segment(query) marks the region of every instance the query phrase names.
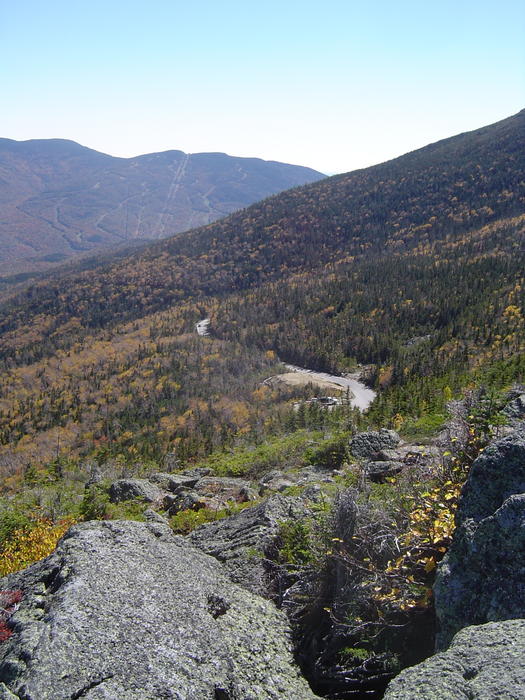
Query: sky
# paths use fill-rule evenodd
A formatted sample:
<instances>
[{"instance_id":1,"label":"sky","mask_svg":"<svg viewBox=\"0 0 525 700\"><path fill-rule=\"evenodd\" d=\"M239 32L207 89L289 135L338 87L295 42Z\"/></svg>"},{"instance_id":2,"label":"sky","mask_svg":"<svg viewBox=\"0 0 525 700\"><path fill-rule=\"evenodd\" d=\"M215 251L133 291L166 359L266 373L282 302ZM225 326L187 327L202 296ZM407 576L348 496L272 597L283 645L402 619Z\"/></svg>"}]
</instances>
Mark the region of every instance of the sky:
<instances>
[{"instance_id":1,"label":"sky","mask_svg":"<svg viewBox=\"0 0 525 700\"><path fill-rule=\"evenodd\" d=\"M123 157L173 149L192 153L215 151L305 165L328 174L345 172L387 160L440 139L498 121L525 108L525 3L521 0L321 0L102 0L0 0L0 136L20 140L36 138L68 138L100 151Z\"/></svg>"}]
</instances>

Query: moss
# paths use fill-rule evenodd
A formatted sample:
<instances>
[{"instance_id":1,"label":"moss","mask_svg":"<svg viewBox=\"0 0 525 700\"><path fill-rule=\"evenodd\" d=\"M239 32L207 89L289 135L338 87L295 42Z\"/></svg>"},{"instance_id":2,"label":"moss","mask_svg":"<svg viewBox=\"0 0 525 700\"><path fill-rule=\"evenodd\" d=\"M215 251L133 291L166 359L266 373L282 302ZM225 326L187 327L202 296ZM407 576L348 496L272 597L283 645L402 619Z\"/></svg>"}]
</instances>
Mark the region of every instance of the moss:
<instances>
[{"instance_id":1,"label":"moss","mask_svg":"<svg viewBox=\"0 0 525 700\"><path fill-rule=\"evenodd\" d=\"M361 647L354 647L348 646L340 650L338 654L340 662L344 665L359 665L370 657L371 653L368 649Z\"/></svg>"},{"instance_id":2,"label":"moss","mask_svg":"<svg viewBox=\"0 0 525 700\"><path fill-rule=\"evenodd\" d=\"M214 510L207 508L203 508L196 510L189 509L181 511L170 518L170 524L175 533L184 535L188 534L201 525L228 517L237 513L247 508L256 505L255 501L240 503L234 503L218 510Z\"/></svg>"}]
</instances>

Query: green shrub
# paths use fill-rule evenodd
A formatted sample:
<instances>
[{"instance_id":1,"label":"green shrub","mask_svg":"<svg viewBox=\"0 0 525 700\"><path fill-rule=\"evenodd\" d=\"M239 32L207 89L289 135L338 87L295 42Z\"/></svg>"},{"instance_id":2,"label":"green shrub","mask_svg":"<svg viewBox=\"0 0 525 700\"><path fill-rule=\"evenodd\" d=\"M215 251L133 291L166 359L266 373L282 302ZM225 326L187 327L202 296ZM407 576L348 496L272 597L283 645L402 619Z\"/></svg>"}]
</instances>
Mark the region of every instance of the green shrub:
<instances>
[{"instance_id":1,"label":"green shrub","mask_svg":"<svg viewBox=\"0 0 525 700\"><path fill-rule=\"evenodd\" d=\"M407 420L403 425L402 436L408 441L423 441L433 436L443 428L447 417L442 413L430 413L420 417L416 420Z\"/></svg>"},{"instance_id":2,"label":"green shrub","mask_svg":"<svg viewBox=\"0 0 525 700\"><path fill-rule=\"evenodd\" d=\"M348 456L348 443L349 437L346 433L333 438L325 440L319 444L306 450L305 454L305 458L308 463L314 465L330 470L339 469Z\"/></svg>"},{"instance_id":3,"label":"green shrub","mask_svg":"<svg viewBox=\"0 0 525 700\"><path fill-rule=\"evenodd\" d=\"M0 548L3 548L4 545L11 540L15 532L29 531L34 523L26 514L16 509L8 509L0 513Z\"/></svg>"},{"instance_id":4,"label":"green shrub","mask_svg":"<svg viewBox=\"0 0 525 700\"><path fill-rule=\"evenodd\" d=\"M291 434L272 438L260 445L248 447L240 447L228 453L224 452L216 452L197 465L212 468L217 475L224 476L241 476L246 475L257 476L276 468L302 466L305 462L305 452L313 443L322 439L322 433L300 430Z\"/></svg>"},{"instance_id":5,"label":"green shrub","mask_svg":"<svg viewBox=\"0 0 525 700\"><path fill-rule=\"evenodd\" d=\"M344 665L361 665L362 662L367 660L371 655L370 651L362 647L352 647L348 646L341 649L338 654L340 662Z\"/></svg>"},{"instance_id":6,"label":"green shrub","mask_svg":"<svg viewBox=\"0 0 525 700\"><path fill-rule=\"evenodd\" d=\"M79 507L79 511L82 519L86 521L105 519L108 517L109 498L107 491L98 486L94 485L86 489L82 500Z\"/></svg>"},{"instance_id":7,"label":"green shrub","mask_svg":"<svg viewBox=\"0 0 525 700\"><path fill-rule=\"evenodd\" d=\"M310 520L290 520L282 523L279 532L279 539L280 543L278 557L279 563L292 566L304 566L312 563L317 559L313 544L312 531L312 526Z\"/></svg>"},{"instance_id":8,"label":"green shrub","mask_svg":"<svg viewBox=\"0 0 525 700\"><path fill-rule=\"evenodd\" d=\"M215 510L208 508L202 508L198 510L187 509L179 512L170 518L170 524L175 533L183 535L188 534L201 525L228 517L241 511L248 507L255 505L254 500L242 503L233 503L221 509Z\"/></svg>"}]
</instances>

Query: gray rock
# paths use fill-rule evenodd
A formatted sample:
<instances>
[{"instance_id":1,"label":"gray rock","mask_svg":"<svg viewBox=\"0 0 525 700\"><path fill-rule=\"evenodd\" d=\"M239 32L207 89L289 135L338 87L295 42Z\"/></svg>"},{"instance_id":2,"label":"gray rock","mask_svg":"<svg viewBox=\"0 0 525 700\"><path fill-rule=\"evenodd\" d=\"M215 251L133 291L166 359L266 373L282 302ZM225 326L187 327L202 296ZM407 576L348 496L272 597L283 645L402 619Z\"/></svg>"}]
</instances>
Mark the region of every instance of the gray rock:
<instances>
[{"instance_id":1,"label":"gray rock","mask_svg":"<svg viewBox=\"0 0 525 700\"><path fill-rule=\"evenodd\" d=\"M388 448L379 451L376 455L378 461L404 461L405 453L400 449Z\"/></svg>"},{"instance_id":2,"label":"gray rock","mask_svg":"<svg viewBox=\"0 0 525 700\"><path fill-rule=\"evenodd\" d=\"M402 462L396 461L368 461L363 466L364 472L367 478L368 478L372 481L381 481L390 476L397 474L403 469L404 465Z\"/></svg>"},{"instance_id":3,"label":"gray rock","mask_svg":"<svg viewBox=\"0 0 525 700\"><path fill-rule=\"evenodd\" d=\"M162 508L166 511L170 511L171 508L180 501L181 496L180 494L166 493L163 498L162 504ZM178 508L174 508L174 512L178 512Z\"/></svg>"},{"instance_id":4,"label":"gray rock","mask_svg":"<svg viewBox=\"0 0 525 700\"><path fill-rule=\"evenodd\" d=\"M428 465L437 458L440 458L443 450L433 445L423 446L406 444L408 445L402 445L394 449L385 449L377 453L377 459L387 461L396 461L401 462L406 465L414 465L418 466Z\"/></svg>"},{"instance_id":5,"label":"gray rock","mask_svg":"<svg viewBox=\"0 0 525 700\"><path fill-rule=\"evenodd\" d=\"M121 479L111 484L109 491L109 495L111 503L117 503L136 498L150 503L161 502L163 495L162 491L155 485L144 479Z\"/></svg>"},{"instance_id":6,"label":"gray rock","mask_svg":"<svg viewBox=\"0 0 525 700\"><path fill-rule=\"evenodd\" d=\"M511 620L503 622L488 623L484 625L467 627L457 634L448 650L435 655L420 664L401 672L390 684L384 696L385 700L496 700L523 700L525 693L525 620Z\"/></svg>"},{"instance_id":7,"label":"gray rock","mask_svg":"<svg viewBox=\"0 0 525 700\"><path fill-rule=\"evenodd\" d=\"M208 506L209 504L207 500L201 496L195 491L186 491L179 496L174 509L173 505L170 512L177 512L181 510L199 510Z\"/></svg>"},{"instance_id":8,"label":"gray rock","mask_svg":"<svg viewBox=\"0 0 525 700\"><path fill-rule=\"evenodd\" d=\"M359 433L352 438L349 445L350 451L354 457L361 458L373 459L376 454L385 449L389 449L396 448L400 442L400 436L393 430L382 429L379 431L370 431Z\"/></svg>"},{"instance_id":9,"label":"gray rock","mask_svg":"<svg viewBox=\"0 0 525 700\"><path fill-rule=\"evenodd\" d=\"M303 700L316 698L294 665L291 654L290 631L285 616L271 604L233 584L217 561L192 547L185 539L174 536L166 526L148 523L110 521L85 523L72 528L50 557L0 582L3 589L21 589L24 595L18 611L13 615L14 634L0 646L0 698L35 700L62 700L81 697L90 700L261 700L278 699Z\"/></svg>"},{"instance_id":10,"label":"gray rock","mask_svg":"<svg viewBox=\"0 0 525 700\"><path fill-rule=\"evenodd\" d=\"M434 588L436 611L439 628L437 639L438 648L444 648L456 632L466 626L494 621L525 617L525 494L512 496L492 515L478 522L470 519L462 523L454 535L453 543L439 568Z\"/></svg>"},{"instance_id":11,"label":"gray rock","mask_svg":"<svg viewBox=\"0 0 525 700\"><path fill-rule=\"evenodd\" d=\"M263 477L259 482L259 493L263 494L270 490L281 492L292 486L305 486L309 484L330 483L334 482L334 475L342 473L335 470L331 472L327 472L326 468L314 465L309 465L296 471L284 473L279 471L273 471Z\"/></svg>"},{"instance_id":12,"label":"gray rock","mask_svg":"<svg viewBox=\"0 0 525 700\"><path fill-rule=\"evenodd\" d=\"M525 395L523 386L518 386L509 393L509 401L503 410L504 415L513 421L523 419L525 416Z\"/></svg>"},{"instance_id":13,"label":"gray rock","mask_svg":"<svg viewBox=\"0 0 525 700\"><path fill-rule=\"evenodd\" d=\"M250 487L249 483L241 479L220 477L203 477L196 482L193 489L179 489L176 494L166 494L163 503L171 516L182 510L208 508L214 510L220 510L232 503L241 503L256 499L258 494Z\"/></svg>"},{"instance_id":14,"label":"gray rock","mask_svg":"<svg viewBox=\"0 0 525 700\"><path fill-rule=\"evenodd\" d=\"M263 485L268 483L275 479L282 478L284 477L284 473L282 471L276 470L272 470L264 475L259 481L259 485Z\"/></svg>"},{"instance_id":15,"label":"gray rock","mask_svg":"<svg viewBox=\"0 0 525 700\"><path fill-rule=\"evenodd\" d=\"M149 481L158 485L162 489L166 491L177 492L184 488L191 488L196 484L200 477L196 475L194 476L190 476L182 474L162 473L156 473L147 478Z\"/></svg>"},{"instance_id":16,"label":"gray rock","mask_svg":"<svg viewBox=\"0 0 525 700\"><path fill-rule=\"evenodd\" d=\"M208 508L219 509L227 505L228 502L243 503L257 498L257 494L250 486L249 482L239 478L216 477L209 476L201 478L195 485L193 490Z\"/></svg>"},{"instance_id":17,"label":"gray rock","mask_svg":"<svg viewBox=\"0 0 525 700\"><path fill-rule=\"evenodd\" d=\"M191 477L197 477L197 479L210 475L214 472L211 468L203 467L195 467L197 468L188 469L183 471L182 474Z\"/></svg>"},{"instance_id":18,"label":"gray rock","mask_svg":"<svg viewBox=\"0 0 525 700\"><path fill-rule=\"evenodd\" d=\"M334 481L333 474L335 472L329 472L326 468L315 465L310 465L300 469L294 476L296 484L301 486L310 483L331 483Z\"/></svg>"},{"instance_id":19,"label":"gray rock","mask_svg":"<svg viewBox=\"0 0 525 700\"><path fill-rule=\"evenodd\" d=\"M281 523L286 520L307 517L309 511L301 500L276 494L260 504L242 511L230 517L200 526L189 535L190 542L223 563L233 579L251 591L264 595L267 594L267 576L264 559L269 547L272 546L279 531Z\"/></svg>"},{"instance_id":20,"label":"gray rock","mask_svg":"<svg viewBox=\"0 0 525 700\"><path fill-rule=\"evenodd\" d=\"M201 495L209 498L216 497L226 500L237 500L241 502L247 499L243 496L250 488L250 483L240 478L218 477L207 476L198 480L194 487L195 491Z\"/></svg>"},{"instance_id":21,"label":"gray rock","mask_svg":"<svg viewBox=\"0 0 525 700\"><path fill-rule=\"evenodd\" d=\"M268 483L265 489L260 493L264 493L266 490L270 490L278 492L282 492L291 487L295 485L296 482L285 478L273 480Z\"/></svg>"},{"instance_id":22,"label":"gray rock","mask_svg":"<svg viewBox=\"0 0 525 700\"><path fill-rule=\"evenodd\" d=\"M160 523L160 524L169 525L168 519L162 516L162 515L150 508L148 508L143 513L145 520L149 522Z\"/></svg>"},{"instance_id":23,"label":"gray rock","mask_svg":"<svg viewBox=\"0 0 525 700\"><path fill-rule=\"evenodd\" d=\"M486 449L473 463L466 483L463 489L458 512L458 521L462 522L470 518L478 521L493 514L503 503L507 498L513 494L525 493L525 432L518 430L507 436L490 444Z\"/></svg>"},{"instance_id":24,"label":"gray rock","mask_svg":"<svg viewBox=\"0 0 525 700\"><path fill-rule=\"evenodd\" d=\"M314 503L322 503L325 499L323 492L319 484L311 484L305 488L300 495L301 500L307 503L309 502Z\"/></svg>"},{"instance_id":25,"label":"gray rock","mask_svg":"<svg viewBox=\"0 0 525 700\"><path fill-rule=\"evenodd\" d=\"M208 507L218 511L220 506L211 500L201 496L195 490L184 490L177 494L169 493L164 496L162 504L164 509L170 517L184 510L199 510Z\"/></svg>"},{"instance_id":26,"label":"gray rock","mask_svg":"<svg viewBox=\"0 0 525 700\"><path fill-rule=\"evenodd\" d=\"M293 486L297 481L280 471L273 470L259 480L259 493L263 494L269 491L276 491L280 492L291 486Z\"/></svg>"}]
</instances>

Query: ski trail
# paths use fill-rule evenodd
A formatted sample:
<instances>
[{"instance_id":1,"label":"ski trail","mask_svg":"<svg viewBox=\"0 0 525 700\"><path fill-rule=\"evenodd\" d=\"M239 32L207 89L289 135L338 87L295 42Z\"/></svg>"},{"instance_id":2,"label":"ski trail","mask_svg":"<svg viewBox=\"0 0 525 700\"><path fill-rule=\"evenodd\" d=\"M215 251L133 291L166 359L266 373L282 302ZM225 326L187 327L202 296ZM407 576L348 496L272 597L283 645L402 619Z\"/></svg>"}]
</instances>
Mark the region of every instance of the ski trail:
<instances>
[{"instance_id":1,"label":"ski trail","mask_svg":"<svg viewBox=\"0 0 525 700\"><path fill-rule=\"evenodd\" d=\"M175 195L180 187L182 179L184 176L189 159L189 154L185 154L176 172L175 173L168 191L165 205L159 217L159 221L156 230L155 238L161 238L165 235L165 231L167 222L167 214L169 203Z\"/></svg>"}]
</instances>

